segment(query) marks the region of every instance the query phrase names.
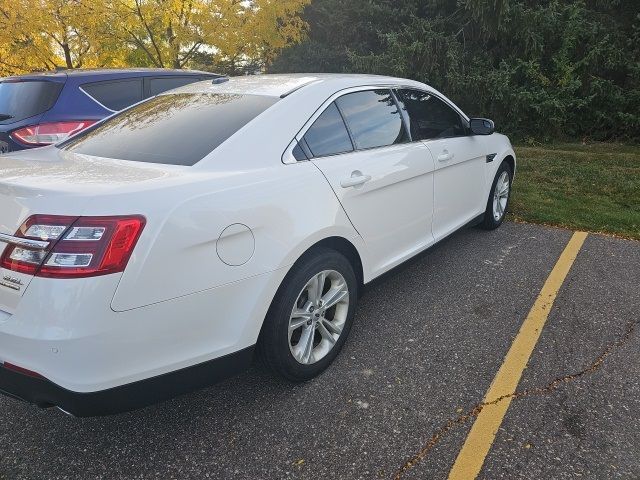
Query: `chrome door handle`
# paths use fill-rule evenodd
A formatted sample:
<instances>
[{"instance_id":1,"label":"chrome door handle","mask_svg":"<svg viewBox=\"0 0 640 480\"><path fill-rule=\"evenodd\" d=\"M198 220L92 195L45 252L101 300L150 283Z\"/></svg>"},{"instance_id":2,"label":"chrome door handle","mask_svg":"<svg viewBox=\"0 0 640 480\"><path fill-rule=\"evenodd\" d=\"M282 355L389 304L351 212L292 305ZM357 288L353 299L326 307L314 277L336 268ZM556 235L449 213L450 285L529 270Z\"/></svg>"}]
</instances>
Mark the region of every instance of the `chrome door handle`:
<instances>
[{"instance_id":1,"label":"chrome door handle","mask_svg":"<svg viewBox=\"0 0 640 480\"><path fill-rule=\"evenodd\" d=\"M445 162L450 160L454 158L454 154L450 153L446 150L444 150L443 153L438 156L437 159L440 162Z\"/></svg>"},{"instance_id":2,"label":"chrome door handle","mask_svg":"<svg viewBox=\"0 0 640 480\"><path fill-rule=\"evenodd\" d=\"M359 172L353 172L351 178L343 179L340 183L341 187L346 188L358 186L370 181L372 177L369 175L363 175Z\"/></svg>"}]
</instances>

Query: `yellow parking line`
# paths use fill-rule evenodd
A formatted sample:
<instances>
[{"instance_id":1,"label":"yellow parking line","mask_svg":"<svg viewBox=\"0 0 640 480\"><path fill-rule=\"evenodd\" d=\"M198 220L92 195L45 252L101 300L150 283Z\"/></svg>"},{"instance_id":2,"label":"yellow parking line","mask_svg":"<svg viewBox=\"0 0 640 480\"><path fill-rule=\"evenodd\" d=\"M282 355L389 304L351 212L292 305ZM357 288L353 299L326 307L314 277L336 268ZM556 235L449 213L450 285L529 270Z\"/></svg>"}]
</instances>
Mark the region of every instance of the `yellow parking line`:
<instances>
[{"instance_id":1,"label":"yellow parking line","mask_svg":"<svg viewBox=\"0 0 640 480\"><path fill-rule=\"evenodd\" d=\"M547 319L556 297L587 236L586 232L575 232L562 253L546 281L535 302L512 344L484 399L484 403L490 403L484 406L474 423L460 452L449 474L449 480L470 480L476 478L482 467L512 399L509 395L515 391ZM509 396L496 403L491 403L502 396Z\"/></svg>"}]
</instances>

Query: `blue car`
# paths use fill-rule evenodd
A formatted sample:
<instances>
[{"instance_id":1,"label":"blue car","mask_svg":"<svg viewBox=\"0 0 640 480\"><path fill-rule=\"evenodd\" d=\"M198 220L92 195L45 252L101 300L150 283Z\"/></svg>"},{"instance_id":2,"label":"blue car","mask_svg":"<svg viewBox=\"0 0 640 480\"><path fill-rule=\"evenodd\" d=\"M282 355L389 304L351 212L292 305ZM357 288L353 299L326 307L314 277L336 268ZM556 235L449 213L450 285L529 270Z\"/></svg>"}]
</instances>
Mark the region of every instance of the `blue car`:
<instances>
[{"instance_id":1,"label":"blue car","mask_svg":"<svg viewBox=\"0 0 640 480\"><path fill-rule=\"evenodd\" d=\"M104 118L135 103L165 91L198 81L216 78L220 75L198 71L158 69L107 69L87 70L69 70L4 78L0 79L0 153L47 145L58 142Z\"/></svg>"}]
</instances>

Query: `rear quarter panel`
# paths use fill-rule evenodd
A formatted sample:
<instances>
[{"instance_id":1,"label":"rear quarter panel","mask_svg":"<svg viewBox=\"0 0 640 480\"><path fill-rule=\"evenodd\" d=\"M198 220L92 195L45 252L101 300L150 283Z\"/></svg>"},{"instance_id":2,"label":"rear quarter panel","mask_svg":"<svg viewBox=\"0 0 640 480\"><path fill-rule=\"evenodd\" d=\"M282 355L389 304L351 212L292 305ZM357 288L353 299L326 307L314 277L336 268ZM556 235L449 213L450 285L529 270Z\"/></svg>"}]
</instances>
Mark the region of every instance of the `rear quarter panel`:
<instances>
[{"instance_id":1,"label":"rear quarter panel","mask_svg":"<svg viewBox=\"0 0 640 480\"><path fill-rule=\"evenodd\" d=\"M148 192L134 203L146 202L147 224L133 255L119 284L112 303L113 311L124 311L204 291L290 266L313 243L330 236L340 236L349 239L356 235L333 192L320 172L309 161L293 165L276 165L247 172L203 173L201 179L193 183L155 192ZM240 265L229 265L221 260L220 236L227 227L238 224L248 227L251 232L225 238L225 248L233 250L235 241L248 259ZM247 252L247 244L253 237L253 251ZM259 292L248 292L248 302Z\"/></svg>"}]
</instances>

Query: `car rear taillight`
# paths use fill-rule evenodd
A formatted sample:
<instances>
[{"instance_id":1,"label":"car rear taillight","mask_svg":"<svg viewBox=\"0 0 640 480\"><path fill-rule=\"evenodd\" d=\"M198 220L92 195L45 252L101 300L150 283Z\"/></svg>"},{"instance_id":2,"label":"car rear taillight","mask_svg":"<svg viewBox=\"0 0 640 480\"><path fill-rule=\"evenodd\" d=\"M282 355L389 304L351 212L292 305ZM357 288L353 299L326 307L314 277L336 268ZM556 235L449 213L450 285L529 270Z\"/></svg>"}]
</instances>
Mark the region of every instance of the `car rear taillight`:
<instances>
[{"instance_id":1,"label":"car rear taillight","mask_svg":"<svg viewBox=\"0 0 640 480\"><path fill-rule=\"evenodd\" d=\"M124 270L145 224L145 219L141 216L81 217L35 215L28 218L16 233L15 237L47 242L47 247L40 249L30 246L8 245L0 260L0 267L13 271L49 278L75 278L102 275L120 272Z\"/></svg>"},{"instance_id":2,"label":"car rear taillight","mask_svg":"<svg viewBox=\"0 0 640 480\"><path fill-rule=\"evenodd\" d=\"M45 123L37 125L28 126L14 131L10 135L13 139L23 144L31 146L44 146L59 142L76 133L96 123L96 120L84 120L82 121L72 121Z\"/></svg>"}]
</instances>

